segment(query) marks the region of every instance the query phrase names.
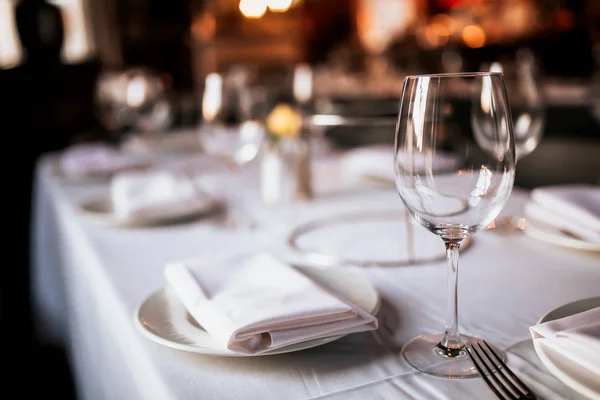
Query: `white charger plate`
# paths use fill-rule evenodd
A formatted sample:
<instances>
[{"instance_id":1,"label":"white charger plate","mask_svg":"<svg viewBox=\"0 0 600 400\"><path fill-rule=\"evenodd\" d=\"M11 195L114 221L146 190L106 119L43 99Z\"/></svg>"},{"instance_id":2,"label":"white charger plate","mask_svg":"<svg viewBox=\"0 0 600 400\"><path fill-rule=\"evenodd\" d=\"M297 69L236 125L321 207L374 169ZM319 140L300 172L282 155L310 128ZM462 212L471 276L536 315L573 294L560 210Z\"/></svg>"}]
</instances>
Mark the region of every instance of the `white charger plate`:
<instances>
[{"instance_id":1,"label":"white charger plate","mask_svg":"<svg viewBox=\"0 0 600 400\"><path fill-rule=\"evenodd\" d=\"M326 267L333 267L342 265L391 267L431 263L445 260L445 248L440 238L415 222L405 211L393 210L370 210L372 211L349 212L309 221L298 225L288 233L285 244L277 250L282 253L281 257L291 262ZM467 237L461 246L461 252L467 250L472 245L473 237Z\"/></svg>"},{"instance_id":2,"label":"white charger plate","mask_svg":"<svg viewBox=\"0 0 600 400\"><path fill-rule=\"evenodd\" d=\"M198 196L201 196L202 202L199 207L189 210L184 210L172 215L153 218L148 218L131 221L119 221L114 214L113 210L112 201L108 195L102 195L90 198L80 203L79 207L81 212L89 218L99 223L104 225L125 228L131 228L152 226L165 225L186 222L190 221L205 215L214 210L218 205L218 201L212 196L201 191Z\"/></svg>"},{"instance_id":3,"label":"white charger plate","mask_svg":"<svg viewBox=\"0 0 600 400\"><path fill-rule=\"evenodd\" d=\"M533 342L535 351L542 362L557 378L573 389L586 396L592 399L600 399L600 381L597 375L592 373L544 344L544 339L534 339ZM592 309L596 307L600 307L600 297L593 297L566 304L555 309L544 315L538 322L538 324L562 318Z\"/></svg>"},{"instance_id":4,"label":"white charger plate","mask_svg":"<svg viewBox=\"0 0 600 400\"><path fill-rule=\"evenodd\" d=\"M231 351L217 342L190 316L181 302L170 287L167 286L148 296L135 311L134 322L139 331L152 341L171 348L188 352L216 356L241 357L272 355L293 352L310 348L332 342L346 335L341 335L318 339L292 345L256 355L241 354ZM367 312L374 315L378 312L381 300L377 291L370 282L355 275L336 269L327 269L315 267L296 266L297 269L318 283L328 288Z\"/></svg>"},{"instance_id":5,"label":"white charger plate","mask_svg":"<svg viewBox=\"0 0 600 400\"><path fill-rule=\"evenodd\" d=\"M600 244L594 243L576 238L548 224L529 218L528 217L524 230L525 233L534 238L552 244L572 249L596 252L600 252Z\"/></svg>"}]
</instances>

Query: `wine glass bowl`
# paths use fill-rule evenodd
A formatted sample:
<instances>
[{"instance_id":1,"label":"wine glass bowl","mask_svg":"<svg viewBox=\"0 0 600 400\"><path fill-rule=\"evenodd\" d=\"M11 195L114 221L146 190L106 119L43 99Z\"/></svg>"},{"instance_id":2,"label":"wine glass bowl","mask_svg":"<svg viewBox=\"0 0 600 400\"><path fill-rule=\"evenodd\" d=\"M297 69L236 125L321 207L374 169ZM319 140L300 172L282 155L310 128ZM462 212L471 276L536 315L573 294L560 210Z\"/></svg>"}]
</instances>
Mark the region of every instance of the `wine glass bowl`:
<instances>
[{"instance_id":1,"label":"wine glass bowl","mask_svg":"<svg viewBox=\"0 0 600 400\"><path fill-rule=\"evenodd\" d=\"M230 173L229 185L226 191L230 198L227 217L226 226L233 229L253 227L254 223L249 219L247 213L242 210L243 206L241 174L242 167L257 158L266 135L262 122L257 119L252 119L252 114L248 111L256 107L258 101L246 92L247 88L239 85L234 86L240 92L233 96L225 90L225 83L222 76L217 73L211 73L206 77L202 95L202 102L201 106L202 118L198 131L199 140L203 150L208 154L215 156L220 160ZM237 122L231 123L226 116L233 110L238 118ZM239 99L246 99L246 101L232 104L228 100L232 98Z\"/></svg>"},{"instance_id":2,"label":"wine glass bowl","mask_svg":"<svg viewBox=\"0 0 600 400\"><path fill-rule=\"evenodd\" d=\"M426 373L442 377L461 378L476 376L477 372L464 350L464 339L477 340L460 334L458 328L458 308L457 285L459 251L461 242L468 236L480 230L494 220L506 204L514 184L516 160L512 118L502 73L465 73L409 76L405 80L396 130L394 161L396 186L401 199L411 216L420 224L441 238L446 248L448 271L448 301L445 332L420 336L412 340L403 347L403 356L411 366ZM471 118L462 114L453 112L456 100L456 87L467 88ZM447 164L449 155L455 158L453 164ZM438 168L443 163L446 168Z\"/></svg>"},{"instance_id":3,"label":"wine glass bowl","mask_svg":"<svg viewBox=\"0 0 600 400\"><path fill-rule=\"evenodd\" d=\"M517 161L533 152L539 144L543 136L546 117L546 105L539 80L537 64L534 54L529 49L520 49L516 55L514 65L505 66L499 62L492 63L489 68L489 72L498 72L503 74L509 98L513 120L515 148ZM480 122L474 121L474 128L485 131L485 125Z\"/></svg>"}]
</instances>

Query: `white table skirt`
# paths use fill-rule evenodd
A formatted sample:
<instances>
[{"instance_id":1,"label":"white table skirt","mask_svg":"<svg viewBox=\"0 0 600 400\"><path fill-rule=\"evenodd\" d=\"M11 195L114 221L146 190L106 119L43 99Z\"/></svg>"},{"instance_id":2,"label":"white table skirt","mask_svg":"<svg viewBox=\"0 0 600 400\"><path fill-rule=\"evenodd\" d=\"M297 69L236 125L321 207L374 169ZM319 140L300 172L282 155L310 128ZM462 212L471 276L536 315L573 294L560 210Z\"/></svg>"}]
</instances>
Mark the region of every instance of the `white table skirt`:
<instances>
[{"instance_id":1,"label":"white table skirt","mask_svg":"<svg viewBox=\"0 0 600 400\"><path fill-rule=\"evenodd\" d=\"M333 343L305 351L275 356L231 359L196 355L170 349L150 341L139 333L133 323L134 311L147 295L164 285L163 267L166 262L202 256L220 258L235 250L244 251L275 243L287 229L306 218L332 214L341 210L400 209L400 200L393 190L366 190L344 194L332 182L330 168L319 174L319 196L309 203L275 209L262 206L250 184L246 196L251 199L249 208L261 225L260 231L251 233L233 233L221 230L208 220L174 226L129 230L100 226L79 213L77 204L90 196L106 193L107 184L65 184L51 173L50 156L39 162L36 184L34 235L33 296L41 334L50 340L60 340L68 346L75 373L77 390L82 399L287 399L494 399L482 379L450 380L435 378L413 371L399 356L401 345L415 335L443 330L446 304L446 270L443 262L407 267L346 267L370 280L380 292L384 301L380 314L381 328L376 332L351 335ZM523 235L504 236L493 232L481 232L475 235L473 246L461 256L459 291L461 331L484 337L507 351L509 364L539 395L549 399L577 399L582 398L552 376L535 355L528 330L546 312L564 303L600 294L600 259L597 255L554 247ZM515 189L504 214L519 214L528 194ZM249 183L255 175L250 171Z\"/></svg>"}]
</instances>

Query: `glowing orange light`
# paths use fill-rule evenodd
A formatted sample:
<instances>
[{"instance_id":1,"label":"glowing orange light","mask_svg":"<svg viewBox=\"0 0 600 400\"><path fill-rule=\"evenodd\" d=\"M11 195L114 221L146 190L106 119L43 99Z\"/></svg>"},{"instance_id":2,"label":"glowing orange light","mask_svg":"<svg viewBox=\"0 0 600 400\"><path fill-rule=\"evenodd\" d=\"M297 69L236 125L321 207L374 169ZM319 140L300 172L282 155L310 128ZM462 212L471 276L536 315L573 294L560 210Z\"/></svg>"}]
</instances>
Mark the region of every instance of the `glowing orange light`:
<instances>
[{"instance_id":1,"label":"glowing orange light","mask_svg":"<svg viewBox=\"0 0 600 400\"><path fill-rule=\"evenodd\" d=\"M239 7L240 11L246 18L255 19L259 19L263 17L267 9L267 5L265 0L240 0Z\"/></svg>"},{"instance_id":2,"label":"glowing orange light","mask_svg":"<svg viewBox=\"0 0 600 400\"><path fill-rule=\"evenodd\" d=\"M267 5L270 10L274 12L284 12L288 10L291 6L293 1L291 0L267 0Z\"/></svg>"},{"instance_id":3,"label":"glowing orange light","mask_svg":"<svg viewBox=\"0 0 600 400\"><path fill-rule=\"evenodd\" d=\"M486 39L485 33L482 28L477 25L469 25L464 28L462 32L462 38L466 45L471 48L480 48L484 46Z\"/></svg>"}]
</instances>

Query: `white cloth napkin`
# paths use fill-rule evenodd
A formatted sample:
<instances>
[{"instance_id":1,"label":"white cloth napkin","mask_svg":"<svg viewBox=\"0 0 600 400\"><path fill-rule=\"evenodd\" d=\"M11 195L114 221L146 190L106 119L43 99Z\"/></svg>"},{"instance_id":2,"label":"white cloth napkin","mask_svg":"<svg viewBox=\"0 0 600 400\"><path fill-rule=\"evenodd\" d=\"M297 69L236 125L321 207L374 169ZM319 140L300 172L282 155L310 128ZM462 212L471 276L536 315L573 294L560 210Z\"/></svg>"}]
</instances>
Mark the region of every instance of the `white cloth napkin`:
<instances>
[{"instance_id":1,"label":"white cloth napkin","mask_svg":"<svg viewBox=\"0 0 600 400\"><path fill-rule=\"evenodd\" d=\"M394 150L393 146L381 145L371 145L351 150L342 157L341 173L350 180L363 179L375 179L385 181L394 182ZM443 153L438 153L432 159L434 170L439 171L452 168L456 165L457 159L451 155ZM415 171L424 171L426 163L430 161L423 153L416 153L412 165ZM398 163L405 168L408 168L409 161L407 156L399 156Z\"/></svg>"},{"instance_id":2,"label":"white cloth napkin","mask_svg":"<svg viewBox=\"0 0 600 400\"><path fill-rule=\"evenodd\" d=\"M530 327L531 336L535 340L544 340L544 344L597 375L600 381L600 306L593 309L556 320L547 322Z\"/></svg>"},{"instance_id":3,"label":"white cloth napkin","mask_svg":"<svg viewBox=\"0 0 600 400\"><path fill-rule=\"evenodd\" d=\"M126 169L142 166L143 162L138 158L103 143L86 143L82 144L77 144L65 149L59 157L58 161L61 172L70 178L83 178L92 176L105 175L111 174Z\"/></svg>"},{"instance_id":4,"label":"white cloth napkin","mask_svg":"<svg viewBox=\"0 0 600 400\"><path fill-rule=\"evenodd\" d=\"M119 221L124 222L157 221L163 219L174 218L206 210L211 200L209 195L199 190L192 178L182 173L168 170L151 170L147 171L127 171L116 174L111 181L111 197L114 214Z\"/></svg>"},{"instance_id":5,"label":"white cloth napkin","mask_svg":"<svg viewBox=\"0 0 600 400\"><path fill-rule=\"evenodd\" d=\"M281 263L265 252L236 260L231 260L223 266L206 265L198 261L168 264L164 270L166 279L188 311L207 332L217 341L232 351L248 354L256 354L311 340L377 329L377 321L375 317L329 292L295 269Z\"/></svg>"},{"instance_id":6,"label":"white cloth napkin","mask_svg":"<svg viewBox=\"0 0 600 400\"><path fill-rule=\"evenodd\" d=\"M531 201L525 206L525 215L530 218L555 227L561 230L566 231L586 241L593 243L600 243L600 186L586 185L577 185L573 184L542 187L534 189L531 194Z\"/></svg>"}]
</instances>

